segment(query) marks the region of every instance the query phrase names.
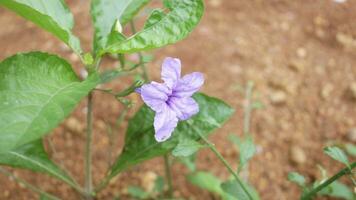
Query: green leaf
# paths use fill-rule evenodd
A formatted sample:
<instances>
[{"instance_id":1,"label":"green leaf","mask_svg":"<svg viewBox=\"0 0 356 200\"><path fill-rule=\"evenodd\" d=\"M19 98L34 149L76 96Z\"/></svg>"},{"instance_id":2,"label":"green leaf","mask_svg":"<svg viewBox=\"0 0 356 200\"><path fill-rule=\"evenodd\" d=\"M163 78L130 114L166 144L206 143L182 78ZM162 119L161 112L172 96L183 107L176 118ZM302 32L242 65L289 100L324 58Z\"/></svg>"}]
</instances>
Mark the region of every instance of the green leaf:
<instances>
[{"instance_id":1,"label":"green leaf","mask_svg":"<svg viewBox=\"0 0 356 200\"><path fill-rule=\"evenodd\" d=\"M327 187L322 189L318 194L321 195L325 195L337 198L339 198L347 200L354 200L356 197L350 189L344 184L338 181L336 181L332 183Z\"/></svg>"},{"instance_id":2,"label":"green leaf","mask_svg":"<svg viewBox=\"0 0 356 200\"><path fill-rule=\"evenodd\" d=\"M240 153L239 158L240 162L239 163L239 171L242 169L255 154L256 152L256 148L253 142L253 138L250 136L245 137L247 138L241 139L234 135L230 135L229 138L238 148Z\"/></svg>"},{"instance_id":3,"label":"green leaf","mask_svg":"<svg viewBox=\"0 0 356 200\"><path fill-rule=\"evenodd\" d=\"M84 96L97 85L99 79L97 75L93 74L86 80L81 82L76 75L70 65L64 60L56 56L38 52L19 54L6 59L0 63L0 153L8 151L29 142L37 140L48 133L62 121L74 108Z\"/></svg>"},{"instance_id":4,"label":"green leaf","mask_svg":"<svg viewBox=\"0 0 356 200\"><path fill-rule=\"evenodd\" d=\"M22 168L31 170L37 172L45 173L50 175L58 179L71 184L75 184L71 178L62 170L54 163L50 160L43 146L42 140L36 140L36 141L29 143L19 147L15 150L11 150L7 152L0 154L0 165L5 165L17 168Z\"/></svg>"},{"instance_id":5,"label":"green leaf","mask_svg":"<svg viewBox=\"0 0 356 200\"><path fill-rule=\"evenodd\" d=\"M166 45L175 43L187 37L193 30L199 22L203 14L204 9L204 5L202 0L182 0L174 4L174 8L168 13L158 22L148 28L141 31L132 36L125 41L117 43L114 43L107 47L101 54L108 53L132 53L145 50L148 50L161 47Z\"/></svg>"},{"instance_id":6,"label":"green leaf","mask_svg":"<svg viewBox=\"0 0 356 200\"><path fill-rule=\"evenodd\" d=\"M348 166L349 166L349 161L346 155L343 150L342 150L339 148L335 146L333 147L328 147L324 148L324 152L328 155L335 160L336 160Z\"/></svg>"},{"instance_id":7,"label":"green leaf","mask_svg":"<svg viewBox=\"0 0 356 200\"><path fill-rule=\"evenodd\" d=\"M239 184L234 180L229 180L231 181L227 181L221 184L221 187L226 193L239 200L250 200L250 199ZM256 190L251 186L248 184L244 182L241 183L246 187L248 191L251 195L253 200L258 200L260 199L258 194Z\"/></svg>"},{"instance_id":8,"label":"green leaf","mask_svg":"<svg viewBox=\"0 0 356 200\"><path fill-rule=\"evenodd\" d=\"M170 10L173 10L176 5L181 1L179 0L163 0L163 5Z\"/></svg>"},{"instance_id":9,"label":"green leaf","mask_svg":"<svg viewBox=\"0 0 356 200\"><path fill-rule=\"evenodd\" d=\"M191 174L188 175L187 178L191 183L203 189L213 193L217 194L223 198L221 199L227 200L227 199L231 200L236 199L231 197L231 196L224 192L221 186L222 183L220 179L208 172L198 171L200 172L198 172Z\"/></svg>"},{"instance_id":10,"label":"green leaf","mask_svg":"<svg viewBox=\"0 0 356 200\"><path fill-rule=\"evenodd\" d=\"M96 52L101 49L107 46L109 36L117 20L119 20L120 24L123 25L129 21L143 6L147 4L151 0L91 0L91 14L94 25L95 30L94 37L94 49ZM118 43L122 42L119 39Z\"/></svg>"},{"instance_id":11,"label":"green leaf","mask_svg":"<svg viewBox=\"0 0 356 200\"><path fill-rule=\"evenodd\" d=\"M300 174L296 172L292 172L288 173L288 180L295 183L301 187L305 187L305 183L306 183L304 176L303 176Z\"/></svg>"},{"instance_id":12,"label":"green leaf","mask_svg":"<svg viewBox=\"0 0 356 200\"><path fill-rule=\"evenodd\" d=\"M144 6L148 4L151 0L132 0L130 4L127 7L122 15L121 14L120 21L123 26L124 25L131 21L134 17Z\"/></svg>"},{"instance_id":13,"label":"green leaf","mask_svg":"<svg viewBox=\"0 0 356 200\"><path fill-rule=\"evenodd\" d=\"M162 10L158 9L156 9L152 11L150 15L146 21L144 25L144 29L147 29L162 20L162 19L165 15L165 14Z\"/></svg>"},{"instance_id":14,"label":"green leaf","mask_svg":"<svg viewBox=\"0 0 356 200\"><path fill-rule=\"evenodd\" d=\"M128 193L133 197L140 199L146 199L149 195L148 193L144 191L141 187L135 186L130 186L128 189Z\"/></svg>"},{"instance_id":15,"label":"green leaf","mask_svg":"<svg viewBox=\"0 0 356 200\"><path fill-rule=\"evenodd\" d=\"M166 154L176 147L179 141L183 139L199 140L201 138L197 132L207 136L213 131L221 126L233 113L233 109L220 100L219 100L200 93L193 96L198 103L200 108L200 112L188 121L183 121L179 123L172 136L170 139L162 143L158 143L154 138L154 127L153 129L154 112L146 106L142 107L129 122L125 140L125 145L122 153L115 163L112 169L111 176L113 176L129 167L149 159Z\"/></svg>"},{"instance_id":16,"label":"green leaf","mask_svg":"<svg viewBox=\"0 0 356 200\"><path fill-rule=\"evenodd\" d=\"M73 17L67 6L63 0L50 0L52 1L44 0L0 0L0 5L5 7L23 17L31 21L42 28L50 32L67 44L77 53L79 54L82 52L79 39L73 35L71 31L73 27L74 23Z\"/></svg>"},{"instance_id":17,"label":"green leaf","mask_svg":"<svg viewBox=\"0 0 356 200\"><path fill-rule=\"evenodd\" d=\"M127 73L120 70L115 69L113 70L107 70L101 73L100 76L100 84L102 84L110 82L115 79L119 77L121 77L127 75Z\"/></svg>"},{"instance_id":18,"label":"green leaf","mask_svg":"<svg viewBox=\"0 0 356 200\"><path fill-rule=\"evenodd\" d=\"M191 155L198 151L199 149L204 147L204 145L203 145L198 142L194 140L186 139L181 139L183 140L179 141L178 145L173 149L172 154L174 156L179 157L181 156L186 157Z\"/></svg>"}]
</instances>

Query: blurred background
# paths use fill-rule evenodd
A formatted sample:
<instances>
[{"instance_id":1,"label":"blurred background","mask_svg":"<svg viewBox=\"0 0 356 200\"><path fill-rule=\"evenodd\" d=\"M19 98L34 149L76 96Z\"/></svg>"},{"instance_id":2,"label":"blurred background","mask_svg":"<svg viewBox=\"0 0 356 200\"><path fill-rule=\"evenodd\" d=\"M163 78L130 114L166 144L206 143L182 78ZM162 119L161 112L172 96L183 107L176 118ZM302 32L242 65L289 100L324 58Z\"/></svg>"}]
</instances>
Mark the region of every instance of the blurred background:
<instances>
[{"instance_id":1,"label":"blurred background","mask_svg":"<svg viewBox=\"0 0 356 200\"><path fill-rule=\"evenodd\" d=\"M153 61L147 65L151 79L158 81L161 61L167 56L181 58L183 65L183 74L195 71L202 71L206 77L206 83L202 90L209 95L221 98L236 109L234 116L210 138L226 158L235 166L238 153L226 137L230 134L242 135L244 93L242 92L249 80L254 82L253 98L261 104L261 108L252 112L251 132L258 147L258 153L249 164L249 171L245 175L258 191L262 199L273 200L298 199L299 189L287 180L288 171L297 171L306 176L309 182L321 177L317 165L322 165L331 175L343 167L323 154L323 147L330 144L341 143L356 143L356 0L346 0L205 0L206 11L201 23L189 37L183 41L156 51L148 52L154 55ZM79 58L68 48L53 36L7 10L0 8L0 60L19 52L34 51L46 51L58 54L67 59L76 69L78 74L82 74ZM113 140L109 139L107 132L110 125L114 124L123 107L111 96L96 92L94 99L95 103L94 148L94 180L96 184L104 175L112 157L120 151L126 126L125 122L115 133L119 136ZM48 139L54 145L56 152L51 148L49 152L52 158L63 165L81 182L83 182L83 159L85 131L85 100L76 110ZM156 177L164 175L163 158L156 158L121 174L99 195L99 199L112 199L117 193L125 197L129 185L139 185L145 188L152 184ZM90 51L93 32L89 11L89 1L82 0L72 1L66 0L75 18L75 33L79 36L86 51ZM174 196L186 199L217 199L212 195L194 186L186 180L185 175L188 171L184 165L177 163L173 164ZM46 176L16 169L16 174L48 191L65 199L79 199L73 191L63 184ZM37 199L35 195L4 176L0 174L0 199ZM197 161L197 168L209 170L218 177L225 178L230 175L212 153L204 149L199 155ZM129 86L132 80L124 78L105 86L119 90ZM119 63L110 57L103 61L105 68L113 67ZM130 117L141 103L137 94L129 97L138 104L130 112L126 119ZM138 18L137 22L141 25L150 10L148 6ZM159 1L153 1L152 6L159 5ZM135 55L130 55L130 59L137 59Z\"/></svg>"}]
</instances>

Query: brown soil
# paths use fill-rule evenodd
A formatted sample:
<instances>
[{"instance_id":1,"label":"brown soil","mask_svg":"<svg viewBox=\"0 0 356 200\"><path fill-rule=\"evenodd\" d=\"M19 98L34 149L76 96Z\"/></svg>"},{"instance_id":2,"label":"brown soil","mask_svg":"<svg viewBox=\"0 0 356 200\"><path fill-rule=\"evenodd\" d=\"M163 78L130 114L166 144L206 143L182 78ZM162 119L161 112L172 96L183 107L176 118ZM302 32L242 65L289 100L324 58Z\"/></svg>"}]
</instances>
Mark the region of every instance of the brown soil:
<instances>
[{"instance_id":1,"label":"brown soil","mask_svg":"<svg viewBox=\"0 0 356 200\"><path fill-rule=\"evenodd\" d=\"M259 148L259 153L252 161L249 167L249 179L259 192L263 199L271 200L298 199L299 189L285 179L289 171L297 171L307 176L311 182L320 176L317 165L322 165L332 174L342 167L323 154L322 148L333 141L351 142L347 136L349 130L356 126L356 101L349 98L346 92L352 83L356 83L356 1L349 0L345 3L336 3L332 0L305 0L301 1L273 0L266 1L260 0L239 1L235 0L206 0L207 9L202 22L190 37L175 45L153 52L156 57L148 67L152 79L159 79L160 64L165 56L181 57L184 73L201 70L206 76L206 83L202 92L224 99L237 110L230 121L210 138L231 164L236 162L237 154L227 137L230 133L241 134L243 111L241 107L243 102L243 95L234 88L245 85L250 80L255 82L255 97L262 101L265 107L253 113L251 131ZM19 51L41 50L59 54L70 61L79 72L81 67L78 58L56 39L48 33L8 11L0 8L0 60L10 56ZM50 137L58 153L50 151L52 158L66 167L82 184L83 180L84 123L85 101L83 101L70 118L63 123ZM109 96L95 92L95 102L94 179L96 184L103 177L108 165L108 139L106 133L106 123L112 125L122 109L121 105ZM108 188L99 194L99 199L110 199L118 193L124 193L128 185L142 185L142 177L147 176L147 172L153 172L159 175L164 175L162 158L156 158L121 174ZM88 14L89 6L88 1L67 1L76 19L76 33L80 36L84 50L90 50L92 31L90 19ZM15 173L47 191L66 199L79 199L77 195L65 185L49 177L22 170L16 170ZM175 196L187 199L213 199L212 195L188 183L184 175L188 170L180 164L174 164L173 169ZM36 195L0 174L0 199L37 199ZM229 175L223 166L210 151L205 150L199 154L198 169L208 170L223 179ZM125 124L120 128L118 139L114 141L116 152L121 148L124 134ZM118 90L128 85L130 80L119 80L109 85ZM115 61L108 59L104 62L110 67ZM131 95L132 100L139 101L137 95Z\"/></svg>"}]
</instances>

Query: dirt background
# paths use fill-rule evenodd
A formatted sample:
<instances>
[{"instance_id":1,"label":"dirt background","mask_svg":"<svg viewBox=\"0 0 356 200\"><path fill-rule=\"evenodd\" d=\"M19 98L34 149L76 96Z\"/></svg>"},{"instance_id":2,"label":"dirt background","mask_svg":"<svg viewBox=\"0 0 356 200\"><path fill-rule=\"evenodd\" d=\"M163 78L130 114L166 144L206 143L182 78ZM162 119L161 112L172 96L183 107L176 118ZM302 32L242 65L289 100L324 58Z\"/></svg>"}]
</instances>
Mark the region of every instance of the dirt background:
<instances>
[{"instance_id":1,"label":"dirt background","mask_svg":"<svg viewBox=\"0 0 356 200\"><path fill-rule=\"evenodd\" d=\"M249 166L249 180L257 189L262 199L273 200L298 199L299 189L285 179L289 171L297 171L305 175L310 182L320 177L317 165L322 165L332 174L342 167L324 155L322 151L323 147L333 142L356 142L356 85L356 34L356 0L349 0L341 3L331 0L302 0L298 1L280 0L206 0L206 12L201 24L186 40L153 52L155 59L148 67L151 78L158 81L160 66L163 58L167 56L179 57L183 63L183 73L202 71L206 77L206 83L201 91L223 99L236 109L236 114L210 138L229 162L236 166L237 153L226 137L232 133L241 135L243 112L242 108L244 95L235 88L244 87L249 80L255 83L254 98L262 101L264 108L253 112L251 131L260 150ZM37 50L50 52L59 54L70 61L79 73L81 68L78 57L51 35L5 9L0 8L0 60L16 53ZM49 150L52 158L67 168L82 184L83 180L83 169L85 100L70 117L48 138L54 143L56 151ZM106 171L108 164L108 144L113 142L117 153L122 146L125 124L116 133L120 136L115 140L109 140L106 133L108 124L112 126L123 107L111 97L97 92L94 98L95 103L94 154L94 179L97 184ZM129 185L148 185L147 180L153 174L164 175L163 158L156 158L121 174L108 188L99 194L99 199L111 199L118 194L125 194ZM88 0L67 1L75 17L76 22L75 33L79 36L86 51L90 50L92 34ZM182 164L173 164L173 171L175 196L187 199L214 199L213 195L190 184L184 177L188 171ZM22 170L15 170L16 174L49 192L59 196L64 199L79 199L77 195L65 185L49 177ZM37 199L36 195L0 174L0 199ZM222 178L229 177L227 172L210 151L204 150L199 154L198 169L205 169ZM117 80L109 85L117 90L127 87L130 80ZM117 65L111 58L104 62L105 68ZM140 102L137 95L131 95L132 100Z\"/></svg>"}]
</instances>

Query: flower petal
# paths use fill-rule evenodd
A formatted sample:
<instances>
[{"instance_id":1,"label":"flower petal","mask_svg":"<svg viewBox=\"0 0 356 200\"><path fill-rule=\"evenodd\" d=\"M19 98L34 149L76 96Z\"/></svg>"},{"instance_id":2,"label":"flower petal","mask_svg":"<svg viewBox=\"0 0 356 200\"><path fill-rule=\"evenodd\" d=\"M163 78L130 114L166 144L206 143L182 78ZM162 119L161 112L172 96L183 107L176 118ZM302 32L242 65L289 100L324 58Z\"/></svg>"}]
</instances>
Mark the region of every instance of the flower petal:
<instances>
[{"instance_id":1,"label":"flower petal","mask_svg":"<svg viewBox=\"0 0 356 200\"><path fill-rule=\"evenodd\" d=\"M140 91L139 91L144 102L152 109L157 112L159 112L163 109L166 104L166 101L171 92L167 86L166 85L155 82L151 82L150 84L146 84L141 87Z\"/></svg>"},{"instance_id":2,"label":"flower petal","mask_svg":"<svg viewBox=\"0 0 356 200\"><path fill-rule=\"evenodd\" d=\"M181 63L179 59L175 58L168 57L163 61L161 75L162 79L165 83L170 89L174 88L177 83L178 79L179 80L181 73Z\"/></svg>"},{"instance_id":3,"label":"flower petal","mask_svg":"<svg viewBox=\"0 0 356 200\"><path fill-rule=\"evenodd\" d=\"M195 100L193 98L189 97L182 98L176 97L171 97L168 102L168 106L176 113L177 117L181 120L186 120L188 119L199 112L199 106Z\"/></svg>"},{"instance_id":4,"label":"flower petal","mask_svg":"<svg viewBox=\"0 0 356 200\"><path fill-rule=\"evenodd\" d=\"M193 73L185 75L185 76L178 80L178 82L176 86L173 90L173 94L172 95L176 97L189 97L191 96L200 89L204 82L204 77L202 73L198 72L193 72Z\"/></svg>"},{"instance_id":5,"label":"flower petal","mask_svg":"<svg viewBox=\"0 0 356 200\"><path fill-rule=\"evenodd\" d=\"M162 142L166 140L171 137L172 133L177 125L178 121L178 119L174 111L172 110L166 105L162 111L156 113L154 120L155 138L157 142Z\"/></svg>"}]
</instances>

